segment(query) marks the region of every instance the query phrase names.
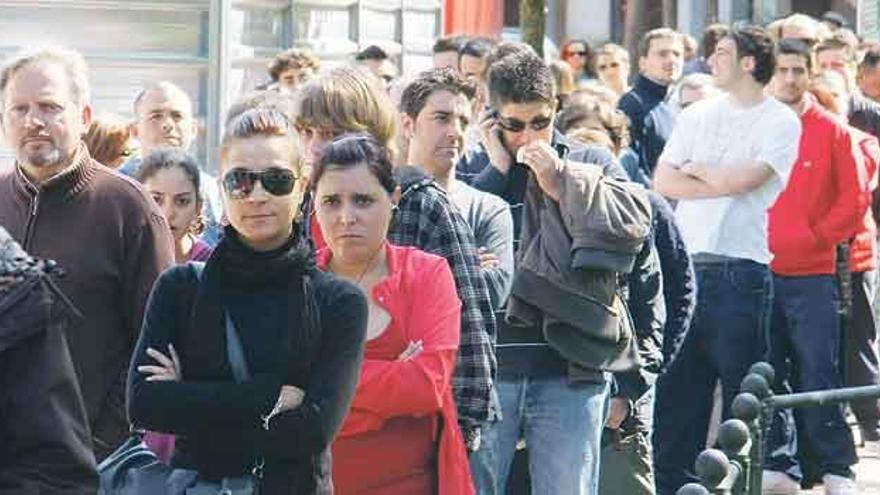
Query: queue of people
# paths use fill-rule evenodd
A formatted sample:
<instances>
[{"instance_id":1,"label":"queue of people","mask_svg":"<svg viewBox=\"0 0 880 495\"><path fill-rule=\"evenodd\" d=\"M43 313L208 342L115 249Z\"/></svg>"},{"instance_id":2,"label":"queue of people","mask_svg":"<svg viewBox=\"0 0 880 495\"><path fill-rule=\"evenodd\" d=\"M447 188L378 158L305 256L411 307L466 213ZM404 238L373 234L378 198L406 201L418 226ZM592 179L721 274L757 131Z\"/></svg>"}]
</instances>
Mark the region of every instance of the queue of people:
<instances>
[{"instance_id":1,"label":"queue of people","mask_svg":"<svg viewBox=\"0 0 880 495\"><path fill-rule=\"evenodd\" d=\"M390 56L378 46L365 47L350 63L328 68L307 50L289 49L270 62L267 81L229 109L217 164L199 164L190 149L198 133L190 96L170 81L156 81L134 95L130 126L109 115L93 118L86 61L72 49L50 48L18 53L0 68L3 134L17 161L0 175L0 376L5 394L25 394L18 379L45 393L44 402L0 401L0 493L158 493L131 480L148 479L166 493L405 494L673 494L693 477L693 463L711 436L713 406L725 420L746 370L758 360L774 363L777 393L880 383L876 337L880 138L880 48L861 41L834 16L821 20L795 14L763 28L710 25L699 42L667 27L645 32L634 59L619 45L573 40L564 44L559 61L546 62L524 43L462 36L443 37L434 45L434 69L398 77ZM764 493L785 495L819 482L832 495L857 493L852 466L859 460L847 410L854 415L859 440L880 451L880 406L876 400L776 414L766 447ZM133 444L157 461L146 468L117 462Z\"/></svg>"}]
</instances>

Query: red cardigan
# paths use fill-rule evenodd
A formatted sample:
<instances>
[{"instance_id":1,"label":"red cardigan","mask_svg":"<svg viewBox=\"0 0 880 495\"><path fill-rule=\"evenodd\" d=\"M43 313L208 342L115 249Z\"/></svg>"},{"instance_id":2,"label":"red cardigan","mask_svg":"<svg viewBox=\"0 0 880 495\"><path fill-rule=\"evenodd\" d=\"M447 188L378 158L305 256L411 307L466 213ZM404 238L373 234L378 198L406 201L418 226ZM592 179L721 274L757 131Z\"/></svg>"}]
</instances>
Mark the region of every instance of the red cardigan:
<instances>
[{"instance_id":1,"label":"red cardigan","mask_svg":"<svg viewBox=\"0 0 880 495\"><path fill-rule=\"evenodd\" d=\"M877 267L877 230L874 217L870 209L862 218L859 229L854 236L850 251L850 271L855 272L862 272L872 270ZM880 145L877 138L872 135L855 128L850 129L861 150L869 185L868 190L873 194L878 185L878 165L880 165Z\"/></svg>"},{"instance_id":2,"label":"red cardigan","mask_svg":"<svg viewBox=\"0 0 880 495\"><path fill-rule=\"evenodd\" d=\"M788 184L768 213L769 247L774 256L770 266L774 273L788 276L831 274L835 272L835 245L855 236L869 210L871 199L869 180L858 144L848 127L810 98L803 116L798 158L792 170Z\"/></svg>"},{"instance_id":3,"label":"red cardigan","mask_svg":"<svg viewBox=\"0 0 880 495\"><path fill-rule=\"evenodd\" d=\"M351 407L340 431L339 438L380 429L388 418L407 415L415 416L436 413L442 418L442 434L439 442L438 463L439 495L469 495L474 493L464 441L459 429L451 382L455 367L460 335L460 304L451 271L445 259L410 247L400 247L385 243L389 276L374 287L371 296L373 302L385 308L391 316L392 322L403 330L407 341L423 341L423 351L408 361L363 360L360 379ZM318 252L318 266L325 269L333 255L328 248Z\"/></svg>"}]
</instances>

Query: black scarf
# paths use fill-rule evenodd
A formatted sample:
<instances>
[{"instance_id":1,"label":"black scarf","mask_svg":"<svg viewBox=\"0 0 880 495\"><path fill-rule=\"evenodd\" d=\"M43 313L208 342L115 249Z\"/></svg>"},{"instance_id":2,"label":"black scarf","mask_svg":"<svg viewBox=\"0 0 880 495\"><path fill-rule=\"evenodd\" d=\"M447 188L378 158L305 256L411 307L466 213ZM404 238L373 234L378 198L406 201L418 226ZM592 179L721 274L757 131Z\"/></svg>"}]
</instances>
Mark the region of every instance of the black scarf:
<instances>
[{"instance_id":1,"label":"black scarf","mask_svg":"<svg viewBox=\"0 0 880 495\"><path fill-rule=\"evenodd\" d=\"M189 324L195 326L191 335L200 336L200 342L196 344L197 354L210 353L215 363L218 355L225 356L225 314L229 298L246 294L248 287L275 285L286 288L286 299L277 301L294 309L293 313L299 316L296 321L278 322L290 328L285 332L286 340L277 344L287 352L281 353L277 371L290 383L299 386L313 363L320 339L321 329L311 280L317 269L312 247L295 225L291 237L280 247L270 251L256 251L244 243L233 227L226 227L225 234L205 265L192 307ZM247 332L247 322L237 321L232 314L240 336ZM231 369L224 358L223 372L231 377ZM253 374L253 366L248 365Z\"/></svg>"}]
</instances>

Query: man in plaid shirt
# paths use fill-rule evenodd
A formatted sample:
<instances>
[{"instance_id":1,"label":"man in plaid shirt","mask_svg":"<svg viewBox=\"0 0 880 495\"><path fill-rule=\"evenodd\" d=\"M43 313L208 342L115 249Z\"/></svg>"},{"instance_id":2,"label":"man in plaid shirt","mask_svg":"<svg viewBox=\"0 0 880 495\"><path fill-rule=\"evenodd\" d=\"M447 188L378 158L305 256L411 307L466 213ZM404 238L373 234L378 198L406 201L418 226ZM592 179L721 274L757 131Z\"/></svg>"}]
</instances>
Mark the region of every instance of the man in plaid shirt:
<instances>
[{"instance_id":1,"label":"man in plaid shirt","mask_svg":"<svg viewBox=\"0 0 880 495\"><path fill-rule=\"evenodd\" d=\"M480 271L476 243L471 229L441 187L420 169L406 166L396 169L396 178L402 192L394 220L389 230L388 239L394 244L415 247L446 258L451 267L462 306L461 338L456 372L453 378L453 386L462 430L471 451L479 445L479 425L488 420L495 419L490 409L490 399L496 367L494 345L496 331L494 315L486 282Z\"/></svg>"}]
</instances>

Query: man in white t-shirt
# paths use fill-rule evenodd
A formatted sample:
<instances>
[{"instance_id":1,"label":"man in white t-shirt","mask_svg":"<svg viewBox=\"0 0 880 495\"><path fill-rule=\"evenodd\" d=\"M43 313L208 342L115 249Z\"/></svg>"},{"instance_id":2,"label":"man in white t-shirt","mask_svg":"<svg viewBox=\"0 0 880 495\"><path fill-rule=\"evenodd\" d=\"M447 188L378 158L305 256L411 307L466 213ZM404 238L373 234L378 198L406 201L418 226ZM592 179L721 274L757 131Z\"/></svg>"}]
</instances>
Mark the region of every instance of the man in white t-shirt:
<instances>
[{"instance_id":1,"label":"man in white t-shirt","mask_svg":"<svg viewBox=\"0 0 880 495\"><path fill-rule=\"evenodd\" d=\"M688 481L696 456L704 448L716 378L722 382L724 420L731 416L731 404L750 365L765 358L772 297L772 281L768 265L771 257L767 241L767 211L784 187L797 156L801 125L798 117L791 109L773 98L764 96L764 87L773 76L775 63L773 42L764 29L750 27L734 30L720 40L709 61L716 85L725 91L725 95L693 104L681 114L658 162L654 179L655 188L664 195L678 201L676 215L696 268L698 301L694 321L678 355L658 382L654 444L658 494L671 494Z\"/></svg>"}]
</instances>

